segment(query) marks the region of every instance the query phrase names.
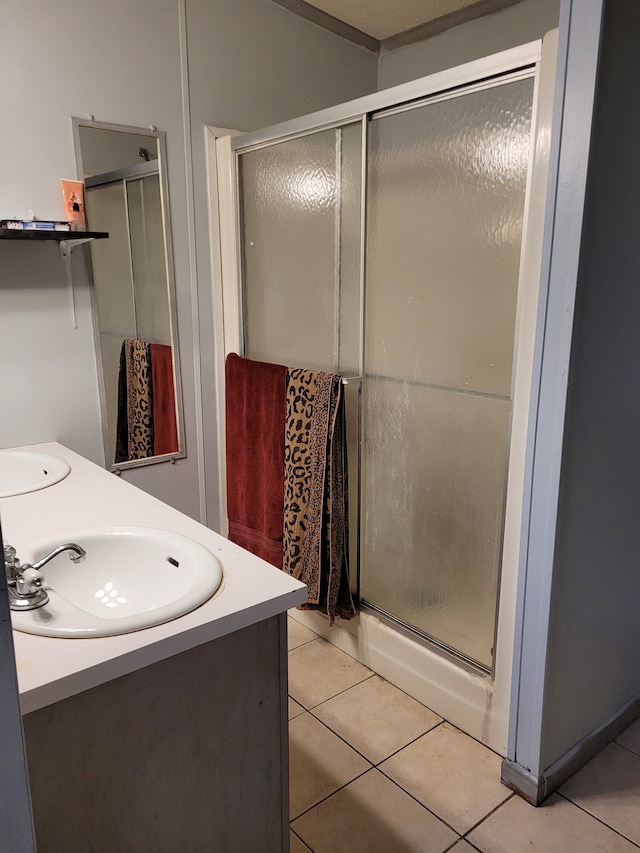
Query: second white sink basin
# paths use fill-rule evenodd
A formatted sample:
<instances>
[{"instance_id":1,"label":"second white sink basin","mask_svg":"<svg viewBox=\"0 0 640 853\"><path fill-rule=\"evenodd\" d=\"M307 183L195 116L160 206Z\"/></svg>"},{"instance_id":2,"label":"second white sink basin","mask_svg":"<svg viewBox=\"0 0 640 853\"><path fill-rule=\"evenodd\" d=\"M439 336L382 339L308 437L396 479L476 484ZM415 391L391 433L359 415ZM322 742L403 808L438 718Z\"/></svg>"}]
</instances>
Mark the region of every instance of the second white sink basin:
<instances>
[{"instance_id":1,"label":"second white sink basin","mask_svg":"<svg viewBox=\"0 0 640 853\"><path fill-rule=\"evenodd\" d=\"M204 546L179 534L148 528L113 528L72 531L19 550L18 555L23 564L37 562L61 544L75 543L87 552L82 562L71 562L69 552L61 553L41 568L50 601L41 607L25 612L12 612L12 627L23 632L63 638L100 637L131 632L166 622L191 611L206 601L220 586L223 574L220 561Z\"/></svg>"},{"instance_id":2,"label":"second white sink basin","mask_svg":"<svg viewBox=\"0 0 640 853\"><path fill-rule=\"evenodd\" d=\"M70 471L70 465L64 460L55 456L33 451L13 449L0 450L0 498L13 496L39 490L55 484L66 477Z\"/></svg>"}]
</instances>

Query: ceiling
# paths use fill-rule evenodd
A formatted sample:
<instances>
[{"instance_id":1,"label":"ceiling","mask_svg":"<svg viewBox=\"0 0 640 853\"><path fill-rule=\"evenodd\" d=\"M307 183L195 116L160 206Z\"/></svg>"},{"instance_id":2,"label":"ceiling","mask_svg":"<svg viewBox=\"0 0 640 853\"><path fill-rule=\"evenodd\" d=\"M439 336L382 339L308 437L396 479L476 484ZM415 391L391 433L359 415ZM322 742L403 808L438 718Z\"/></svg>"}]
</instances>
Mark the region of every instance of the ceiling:
<instances>
[{"instance_id":1,"label":"ceiling","mask_svg":"<svg viewBox=\"0 0 640 853\"><path fill-rule=\"evenodd\" d=\"M523 0L276 0L280 5L372 50L399 46L426 38L458 25L518 3Z\"/></svg>"}]
</instances>

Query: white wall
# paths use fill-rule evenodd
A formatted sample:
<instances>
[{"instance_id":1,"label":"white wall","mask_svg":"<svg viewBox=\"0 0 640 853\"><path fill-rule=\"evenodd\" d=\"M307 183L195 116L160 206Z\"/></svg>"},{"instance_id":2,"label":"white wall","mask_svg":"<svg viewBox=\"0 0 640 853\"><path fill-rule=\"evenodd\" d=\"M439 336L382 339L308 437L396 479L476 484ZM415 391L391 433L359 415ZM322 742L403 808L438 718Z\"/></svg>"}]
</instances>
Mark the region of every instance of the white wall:
<instances>
[{"instance_id":1,"label":"white wall","mask_svg":"<svg viewBox=\"0 0 640 853\"><path fill-rule=\"evenodd\" d=\"M524 0L514 6L459 26L424 41L382 53L379 60L378 88L383 89L510 48L543 37L545 33L558 26L560 0Z\"/></svg>"},{"instance_id":2,"label":"white wall","mask_svg":"<svg viewBox=\"0 0 640 853\"><path fill-rule=\"evenodd\" d=\"M214 458L212 330L202 123L250 128L272 123L376 90L376 56L292 15L268 0L91 0L31 0L23 5L2 0L0 36L0 120L0 217L25 216L28 208L41 218L63 218L59 179L76 177L71 115L143 127L155 125L167 133L167 156L178 309L178 324L186 424L186 459L129 471L126 478L189 514L199 518L204 502L202 477L203 432L198 419L201 407L198 347L202 343L204 355L204 436L208 458ZM71 329L68 307L69 299L55 245L29 246L4 241L0 248L0 395L10 402L12 414L0 425L0 447L55 439L97 462L104 462L90 305L80 257L77 263L78 330ZM215 522L217 504L209 501L210 514ZM215 475L215 462L207 466L211 483Z\"/></svg>"}]
</instances>

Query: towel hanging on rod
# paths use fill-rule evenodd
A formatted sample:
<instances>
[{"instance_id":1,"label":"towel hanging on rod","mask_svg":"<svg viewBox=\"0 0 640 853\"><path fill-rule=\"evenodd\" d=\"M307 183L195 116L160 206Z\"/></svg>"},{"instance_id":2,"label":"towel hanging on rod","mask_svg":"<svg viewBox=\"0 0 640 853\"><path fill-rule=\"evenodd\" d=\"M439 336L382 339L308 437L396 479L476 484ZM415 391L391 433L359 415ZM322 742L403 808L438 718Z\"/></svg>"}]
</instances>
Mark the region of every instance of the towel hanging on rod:
<instances>
[{"instance_id":1,"label":"towel hanging on rod","mask_svg":"<svg viewBox=\"0 0 640 853\"><path fill-rule=\"evenodd\" d=\"M290 369L287 374L287 414L285 438L285 498L284 521L284 570L307 584L308 594L306 609L319 609L329 615L331 625L337 616L346 620L356 615L349 586L348 544L348 495L346 427L342 378L337 374L301 369Z\"/></svg>"},{"instance_id":2,"label":"towel hanging on rod","mask_svg":"<svg viewBox=\"0 0 640 853\"><path fill-rule=\"evenodd\" d=\"M286 367L242 358L231 353L226 359L226 449L227 471L227 509L229 521L229 539L276 566L282 568L283 555L284 443Z\"/></svg>"},{"instance_id":3,"label":"towel hanging on rod","mask_svg":"<svg viewBox=\"0 0 640 853\"><path fill-rule=\"evenodd\" d=\"M336 374L286 367L243 358L231 353L226 361L227 504L229 523L229 539L303 581L309 587L306 607L328 613L332 625L337 615L347 620L356 614L349 587L346 427L342 378Z\"/></svg>"}]
</instances>

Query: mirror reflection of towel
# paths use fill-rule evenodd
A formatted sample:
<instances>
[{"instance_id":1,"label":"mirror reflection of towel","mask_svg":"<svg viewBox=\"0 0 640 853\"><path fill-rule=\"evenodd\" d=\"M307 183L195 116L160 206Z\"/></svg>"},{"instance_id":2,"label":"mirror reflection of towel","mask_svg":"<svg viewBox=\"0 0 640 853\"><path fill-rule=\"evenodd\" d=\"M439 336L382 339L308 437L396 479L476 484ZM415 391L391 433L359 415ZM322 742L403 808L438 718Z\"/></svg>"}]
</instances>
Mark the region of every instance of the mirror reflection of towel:
<instances>
[{"instance_id":1,"label":"mirror reflection of towel","mask_svg":"<svg viewBox=\"0 0 640 853\"><path fill-rule=\"evenodd\" d=\"M153 455L161 455L178 451L178 443L172 355L172 346L161 344L150 344L152 394L153 402Z\"/></svg>"},{"instance_id":2,"label":"mirror reflection of towel","mask_svg":"<svg viewBox=\"0 0 640 853\"><path fill-rule=\"evenodd\" d=\"M146 458L153 454L153 399L151 379L151 365L150 344L134 339L125 339L121 347L118 392L118 416L117 420L116 463L132 460Z\"/></svg>"},{"instance_id":3,"label":"mirror reflection of towel","mask_svg":"<svg viewBox=\"0 0 640 853\"><path fill-rule=\"evenodd\" d=\"M162 344L152 344L135 339L125 339L121 347L118 386L118 403L115 463L147 458L178 451L178 444L172 354L171 346Z\"/></svg>"}]
</instances>

